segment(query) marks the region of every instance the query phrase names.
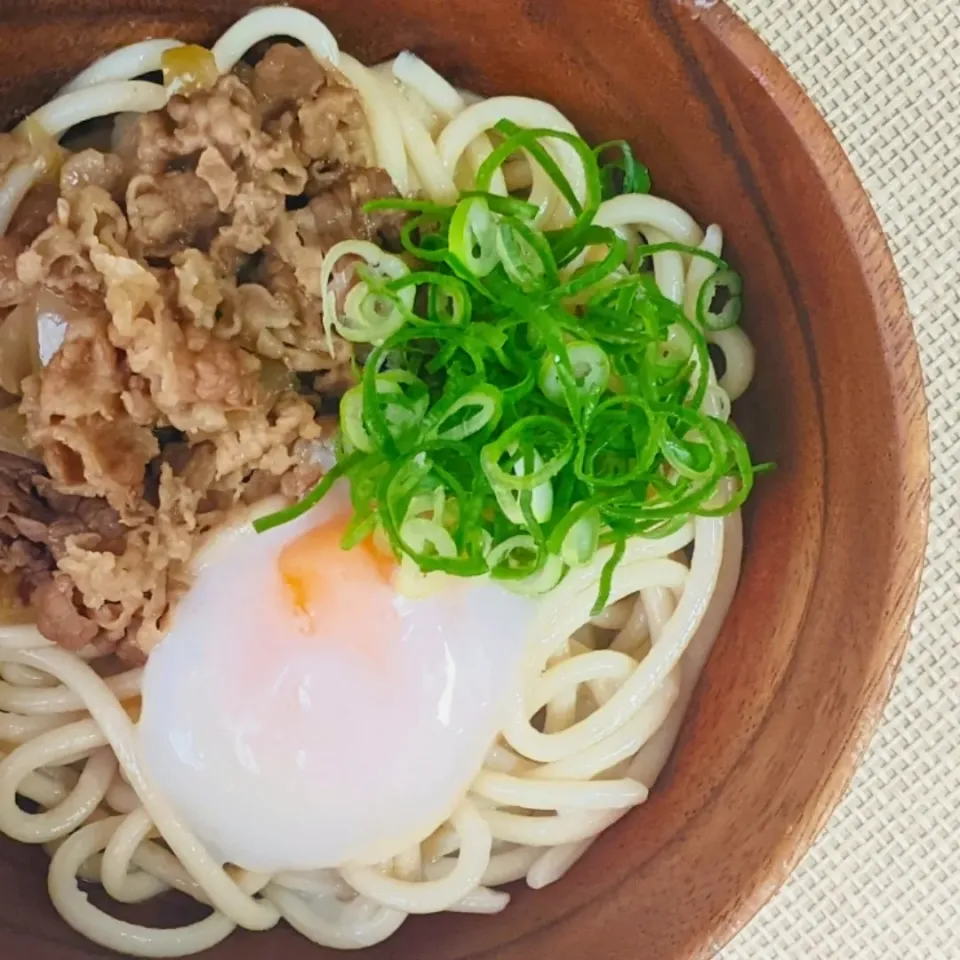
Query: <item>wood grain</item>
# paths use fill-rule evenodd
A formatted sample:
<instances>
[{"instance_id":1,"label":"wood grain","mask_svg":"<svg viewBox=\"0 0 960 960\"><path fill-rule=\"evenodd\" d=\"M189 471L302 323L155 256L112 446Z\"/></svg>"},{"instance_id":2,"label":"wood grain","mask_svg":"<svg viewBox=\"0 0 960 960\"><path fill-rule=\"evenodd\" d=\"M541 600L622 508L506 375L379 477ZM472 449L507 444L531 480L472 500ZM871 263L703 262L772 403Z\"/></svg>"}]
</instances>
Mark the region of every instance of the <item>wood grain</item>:
<instances>
[{"instance_id":1,"label":"wood grain","mask_svg":"<svg viewBox=\"0 0 960 960\"><path fill-rule=\"evenodd\" d=\"M841 149L809 101L769 50L721 3L668 0L445 0L326 0L303 5L317 9L347 49L372 62L410 46L459 84L486 93L522 93L555 101L591 140L628 136L653 171L656 190L688 207L700 221L724 224L730 257L746 276L747 326L760 356L757 381L736 414L759 458L777 460L778 472L763 479L749 511L744 580L682 733L677 752L649 803L609 832L567 879L543 892L518 889L509 911L497 918L446 916L411 920L390 942L366 953L377 960L529 960L533 957L686 960L710 957L781 884L838 801L879 718L905 645L927 534L928 459L925 405L916 347L898 278L877 220ZM94 56L135 39L166 34L208 43L249 4L232 0L84 0L8 0L0 6L0 121L9 122L40 103ZM108 956L67 930L45 900L43 855L0 844L0 957L73 960ZM210 958L321 957L326 954L283 928L266 935L238 934L210 953ZM152 908L165 924L176 923L185 908L173 900Z\"/></svg>"}]
</instances>

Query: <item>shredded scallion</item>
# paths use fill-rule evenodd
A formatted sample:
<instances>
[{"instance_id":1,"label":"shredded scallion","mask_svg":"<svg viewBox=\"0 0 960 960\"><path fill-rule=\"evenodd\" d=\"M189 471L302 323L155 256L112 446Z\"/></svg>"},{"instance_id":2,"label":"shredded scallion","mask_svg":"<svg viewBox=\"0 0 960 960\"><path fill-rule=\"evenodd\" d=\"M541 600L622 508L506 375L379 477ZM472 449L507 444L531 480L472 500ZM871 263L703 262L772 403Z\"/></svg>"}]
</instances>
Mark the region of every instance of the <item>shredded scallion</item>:
<instances>
[{"instance_id":1,"label":"shredded scallion","mask_svg":"<svg viewBox=\"0 0 960 960\"><path fill-rule=\"evenodd\" d=\"M302 515L341 479L348 480L354 515L343 541L346 548L372 535L408 567L463 576L487 575L531 595L552 589L570 568L585 565L607 548L595 610L602 609L630 537L668 535L693 515L720 515L738 507L749 494L756 471L745 442L716 400L705 334L736 324L741 312L742 282L725 261L706 251L673 242L632 247L615 231L592 223L602 200L616 193L647 193L650 176L623 140L592 149L575 134L522 128L503 120L496 128L499 141L478 170L476 187L450 206L410 199L381 199L367 205L367 211L402 211L409 215L400 235L404 259L353 241L331 252L328 268L343 252L361 256L357 282L341 303L326 295L327 323L347 338L370 344L358 381L341 401L341 456L336 466L302 503L256 522L262 531ZM495 172L519 151L532 158L552 181L571 214L569 227L546 232L537 227L539 208L525 199L488 192ZM709 260L717 269L700 290L694 323L657 289L648 258L669 250ZM583 179L571 185L558 158L571 154L583 163ZM736 479L734 496L718 503L723 478Z\"/></svg>"}]
</instances>

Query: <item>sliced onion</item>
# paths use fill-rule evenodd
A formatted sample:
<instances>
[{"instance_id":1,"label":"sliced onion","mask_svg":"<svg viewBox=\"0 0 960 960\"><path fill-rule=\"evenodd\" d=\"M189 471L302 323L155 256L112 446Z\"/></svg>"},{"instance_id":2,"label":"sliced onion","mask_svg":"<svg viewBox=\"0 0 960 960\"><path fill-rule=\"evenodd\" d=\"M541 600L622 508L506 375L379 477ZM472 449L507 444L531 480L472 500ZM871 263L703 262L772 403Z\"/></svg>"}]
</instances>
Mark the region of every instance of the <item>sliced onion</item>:
<instances>
[{"instance_id":1,"label":"sliced onion","mask_svg":"<svg viewBox=\"0 0 960 960\"><path fill-rule=\"evenodd\" d=\"M45 367L61 347L69 324L80 312L63 298L47 290L43 290L35 296L17 306L0 325L0 388L19 396L23 379Z\"/></svg>"},{"instance_id":2,"label":"sliced onion","mask_svg":"<svg viewBox=\"0 0 960 960\"><path fill-rule=\"evenodd\" d=\"M39 460L39 456L26 445L26 421L16 405L0 408L0 452Z\"/></svg>"},{"instance_id":3,"label":"sliced onion","mask_svg":"<svg viewBox=\"0 0 960 960\"><path fill-rule=\"evenodd\" d=\"M48 291L42 291L37 298L36 324L39 362L41 366L47 366L63 344L71 318L78 316L78 311L62 298Z\"/></svg>"},{"instance_id":4,"label":"sliced onion","mask_svg":"<svg viewBox=\"0 0 960 960\"><path fill-rule=\"evenodd\" d=\"M36 302L32 300L17 306L6 318L0 328L0 388L19 397L23 380L40 369L37 339Z\"/></svg>"},{"instance_id":5,"label":"sliced onion","mask_svg":"<svg viewBox=\"0 0 960 960\"><path fill-rule=\"evenodd\" d=\"M163 52L161 59L164 85L170 95L176 94L186 96L212 88L219 78L217 63L212 52L202 46L190 44L170 48Z\"/></svg>"}]
</instances>

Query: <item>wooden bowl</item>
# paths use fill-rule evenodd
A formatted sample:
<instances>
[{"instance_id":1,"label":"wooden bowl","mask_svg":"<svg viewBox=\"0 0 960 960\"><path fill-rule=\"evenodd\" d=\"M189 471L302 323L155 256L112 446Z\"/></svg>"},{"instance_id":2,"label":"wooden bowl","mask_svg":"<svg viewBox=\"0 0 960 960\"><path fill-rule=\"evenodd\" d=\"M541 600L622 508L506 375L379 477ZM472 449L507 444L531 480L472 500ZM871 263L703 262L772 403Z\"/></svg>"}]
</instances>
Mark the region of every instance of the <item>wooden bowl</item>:
<instances>
[{"instance_id":1,"label":"wooden bowl","mask_svg":"<svg viewBox=\"0 0 960 960\"><path fill-rule=\"evenodd\" d=\"M672 761L648 803L604 836L568 878L542 892L518 888L507 912L493 919L451 915L412 920L369 957L411 960L571 958L689 960L713 955L780 885L828 819L879 719L906 640L924 552L928 478L927 438L921 372L901 288L878 222L839 145L800 88L758 38L721 3L701 0L444 0L308 0L348 49L370 63L411 47L460 85L484 93L521 93L555 101L591 141L628 136L652 170L657 191L727 230L729 255L746 277L748 329L759 352L758 379L736 413L760 459L777 461L777 473L762 479L748 513L744 575L734 607L699 687ZM0 120L7 122L40 103L95 56L140 38L169 35L209 43L249 5L245 0L8 0L0 13ZM46 897L43 853L0 843L0 955L16 960L77 960L107 955L74 935L55 915ZM210 958L318 957L327 955L283 926L268 934L237 933L209 954ZM174 923L183 908L171 901L160 912Z\"/></svg>"}]
</instances>

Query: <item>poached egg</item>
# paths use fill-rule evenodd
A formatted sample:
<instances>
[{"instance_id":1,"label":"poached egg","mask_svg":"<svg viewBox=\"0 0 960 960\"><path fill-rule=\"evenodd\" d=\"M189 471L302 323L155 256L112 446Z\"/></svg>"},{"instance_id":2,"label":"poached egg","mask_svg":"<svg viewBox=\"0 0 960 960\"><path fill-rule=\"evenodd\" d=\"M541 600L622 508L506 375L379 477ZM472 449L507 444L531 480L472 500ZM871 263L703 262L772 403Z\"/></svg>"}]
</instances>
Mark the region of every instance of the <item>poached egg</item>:
<instances>
[{"instance_id":1,"label":"poached egg","mask_svg":"<svg viewBox=\"0 0 960 960\"><path fill-rule=\"evenodd\" d=\"M386 860L430 835L448 817L471 783L499 731L511 699L520 696L517 675L535 604L488 580L445 579L429 596L415 599L398 591L397 564L367 541L345 552L339 542L351 515L347 489L339 486L303 517L259 535L248 521L221 531L196 559L193 586L176 607L167 635L149 657L144 678L139 732L143 763L158 787L166 793L186 824L219 859L254 871L306 870Z\"/></svg>"}]
</instances>

